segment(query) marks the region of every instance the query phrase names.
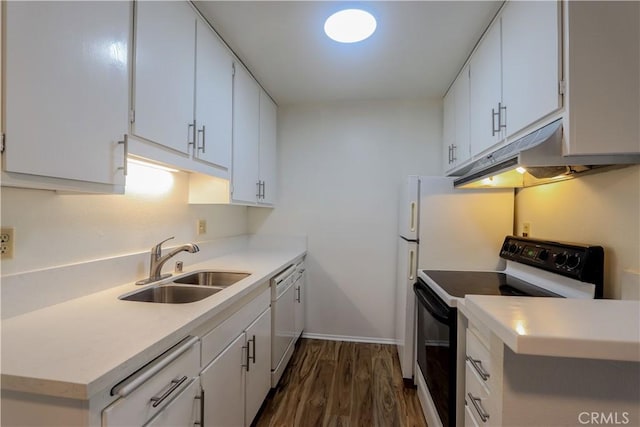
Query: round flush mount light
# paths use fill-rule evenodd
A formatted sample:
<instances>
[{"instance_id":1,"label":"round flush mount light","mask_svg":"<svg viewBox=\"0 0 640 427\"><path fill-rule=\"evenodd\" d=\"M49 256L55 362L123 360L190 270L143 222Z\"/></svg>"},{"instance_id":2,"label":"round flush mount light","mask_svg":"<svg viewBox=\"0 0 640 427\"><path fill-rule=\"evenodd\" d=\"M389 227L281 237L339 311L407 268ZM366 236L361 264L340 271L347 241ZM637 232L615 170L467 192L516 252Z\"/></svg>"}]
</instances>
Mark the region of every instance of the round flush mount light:
<instances>
[{"instance_id":1,"label":"round flush mount light","mask_svg":"<svg viewBox=\"0 0 640 427\"><path fill-rule=\"evenodd\" d=\"M377 24L374 16L364 10L356 9L346 9L335 13L327 19L324 26L324 30L328 37L338 42L345 43L355 43L366 39L372 35L376 28Z\"/></svg>"}]
</instances>

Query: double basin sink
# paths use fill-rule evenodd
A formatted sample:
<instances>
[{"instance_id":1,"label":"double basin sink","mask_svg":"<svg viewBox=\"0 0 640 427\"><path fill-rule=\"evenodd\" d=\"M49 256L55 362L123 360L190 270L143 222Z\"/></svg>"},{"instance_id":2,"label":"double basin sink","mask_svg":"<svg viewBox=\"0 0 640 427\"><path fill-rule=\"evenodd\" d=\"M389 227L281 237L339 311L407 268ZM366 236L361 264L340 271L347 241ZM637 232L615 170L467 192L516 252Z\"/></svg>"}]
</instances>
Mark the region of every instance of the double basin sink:
<instances>
[{"instance_id":1,"label":"double basin sink","mask_svg":"<svg viewBox=\"0 0 640 427\"><path fill-rule=\"evenodd\" d=\"M130 301L160 303L179 304L199 301L216 293L249 276L251 273L216 271L202 271L176 278L171 282L152 286L130 294L123 295L118 299Z\"/></svg>"}]
</instances>

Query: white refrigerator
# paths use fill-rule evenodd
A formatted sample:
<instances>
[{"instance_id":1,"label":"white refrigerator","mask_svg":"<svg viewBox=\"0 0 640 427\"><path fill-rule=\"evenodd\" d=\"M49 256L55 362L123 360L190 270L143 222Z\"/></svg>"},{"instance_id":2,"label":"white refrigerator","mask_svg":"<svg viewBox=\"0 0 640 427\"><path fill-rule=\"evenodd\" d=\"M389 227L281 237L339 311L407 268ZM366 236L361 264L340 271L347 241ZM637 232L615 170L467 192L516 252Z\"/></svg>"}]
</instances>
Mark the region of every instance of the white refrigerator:
<instances>
[{"instance_id":1,"label":"white refrigerator","mask_svg":"<svg viewBox=\"0 0 640 427\"><path fill-rule=\"evenodd\" d=\"M409 176L400 191L396 292L396 340L403 379L412 380L415 361L415 304L413 285L417 280L417 271L422 269L492 271L504 269L499 253L504 237L513 233L514 225L514 189L490 189L472 190L454 189L452 177Z\"/></svg>"}]
</instances>

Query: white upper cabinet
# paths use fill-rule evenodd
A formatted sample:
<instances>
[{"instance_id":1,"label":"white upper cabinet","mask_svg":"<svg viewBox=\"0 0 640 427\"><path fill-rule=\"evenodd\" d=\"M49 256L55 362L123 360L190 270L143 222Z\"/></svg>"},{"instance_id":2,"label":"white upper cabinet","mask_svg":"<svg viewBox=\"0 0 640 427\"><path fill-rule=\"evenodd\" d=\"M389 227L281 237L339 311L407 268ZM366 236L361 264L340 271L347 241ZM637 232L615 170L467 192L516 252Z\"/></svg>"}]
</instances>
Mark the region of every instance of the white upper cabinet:
<instances>
[{"instance_id":1,"label":"white upper cabinet","mask_svg":"<svg viewBox=\"0 0 640 427\"><path fill-rule=\"evenodd\" d=\"M255 204L260 193L259 172L260 113L260 87L247 71L241 65L236 65L234 80L233 125L233 155L232 178L232 200L237 203L244 203Z\"/></svg>"},{"instance_id":2,"label":"white upper cabinet","mask_svg":"<svg viewBox=\"0 0 640 427\"><path fill-rule=\"evenodd\" d=\"M276 121L277 107L247 71L241 65L236 65L234 80L233 121L233 155L231 203L251 205L272 205L275 201L276 179Z\"/></svg>"},{"instance_id":3,"label":"white upper cabinet","mask_svg":"<svg viewBox=\"0 0 640 427\"><path fill-rule=\"evenodd\" d=\"M277 108L275 104L265 92L261 90L260 97L260 121L259 166L259 184L261 188L258 199L258 203L263 204L274 205L276 198L276 173L277 169L276 164L277 114Z\"/></svg>"},{"instance_id":4,"label":"white upper cabinet","mask_svg":"<svg viewBox=\"0 0 640 427\"><path fill-rule=\"evenodd\" d=\"M503 121L506 126L506 136L510 136L560 108L562 99L559 89L559 83L561 79L559 26L559 14L560 4L553 1L512 1L507 4L502 15L502 73L503 101L506 111Z\"/></svg>"},{"instance_id":5,"label":"white upper cabinet","mask_svg":"<svg viewBox=\"0 0 640 427\"><path fill-rule=\"evenodd\" d=\"M161 145L178 153L188 154L195 137L194 116L195 54L195 30L196 14L187 2L138 1L136 5L136 29L135 62L133 86L134 119L132 125L132 134Z\"/></svg>"},{"instance_id":6,"label":"white upper cabinet","mask_svg":"<svg viewBox=\"0 0 640 427\"><path fill-rule=\"evenodd\" d=\"M618 2L580 2L568 1L563 4L565 34L566 114L568 124L565 128L565 154L572 155L640 153L640 1Z\"/></svg>"},{"instance_id":7,"label":"white upper cabinet","mask_svg":"<svg viewBox=\"0 0 640 427\"><path fill-rule=\"evenodd\" d=\"M4 81L5 140L3 185L96 192L124 192L126 151L124 136L127 132L128 115L131 2L13 2L5 2L3 75Z\"/></svg>"},{"instance_id":8,"label":"white upper cabinet","mask_svg":"<svg viewBox=\"0 0 640 427\"><path fill-rule=\"evenodd\" d=\"M233 74L233 59L229 53L208 25L201 18L197 20L196 90L196 129L197 127L195 158L213 165L228 169L231 164L232 130Z\"/></svg>"},{"instance_id":9,"label":"white upper cabinet","mask_svg":"<svg viewBox=\"0 0 640 427\"><path fill-rule=\"evenodd\" d=\"M502 103L501 58L501 27L499 18L489 30L470 60L470 116L471 150L473 154L478 154L498 143L503 137L503 125L500 112L505 110Z\"/></svg>"},{"instance_id":10,"label":"white upper cabinet","mask_svg":"<svg viewBox=\"0 0 640 427\"><path fill-rule=\"evenodd\" d=\"M469 84L469 67L467 66L462 71L453 84L444 99L443 150L445 171L452 169L469 159L470 155L470 143Z\"/></svg>"}]
</instances>

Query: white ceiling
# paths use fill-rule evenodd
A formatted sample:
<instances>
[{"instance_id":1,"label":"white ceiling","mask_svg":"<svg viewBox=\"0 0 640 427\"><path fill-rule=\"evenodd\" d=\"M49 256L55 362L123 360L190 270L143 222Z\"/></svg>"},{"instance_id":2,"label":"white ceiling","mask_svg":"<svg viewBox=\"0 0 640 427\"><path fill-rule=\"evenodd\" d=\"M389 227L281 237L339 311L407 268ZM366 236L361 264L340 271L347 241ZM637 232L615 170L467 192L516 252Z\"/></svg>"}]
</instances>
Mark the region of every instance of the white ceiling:
<instances>
[{"instance_id":1,"label":"white ceiling","mask_svg":"<svg viewBox=\"0 0 640 427\"><path fill-rule=\"evenodd\" d=\"M279 105L347 100L442 97L460 69L479 38L501 5L502 1L383 1L361 2L315 1L195 1L198 8ZM336 10L355 6L368 10L377 18L378 26L373 36L363 42L352 44L340 44L323 35L324 20Z\"/></svg>"}]
</instances>

